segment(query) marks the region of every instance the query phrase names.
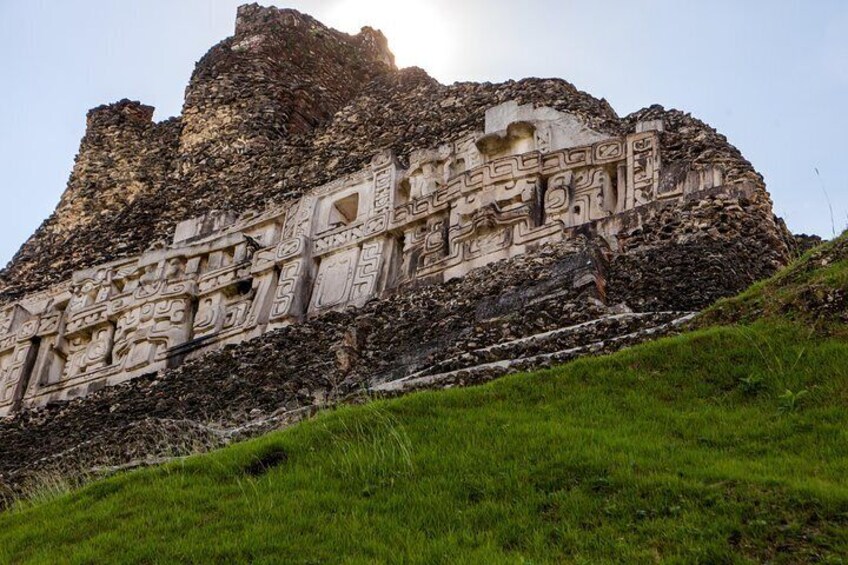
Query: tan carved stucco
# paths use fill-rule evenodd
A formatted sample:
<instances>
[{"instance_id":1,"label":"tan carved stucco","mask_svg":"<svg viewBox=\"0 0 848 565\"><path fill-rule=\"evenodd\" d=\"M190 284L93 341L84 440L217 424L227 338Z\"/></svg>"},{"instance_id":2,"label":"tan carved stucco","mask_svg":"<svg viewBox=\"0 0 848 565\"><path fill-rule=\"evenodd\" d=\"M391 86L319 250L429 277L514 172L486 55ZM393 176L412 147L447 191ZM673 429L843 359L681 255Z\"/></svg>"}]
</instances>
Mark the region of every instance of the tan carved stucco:
<instances>
[{"instance_id":1,"label":"tan carved stucco","mask_svg":"<svg viewBox=\"0 0 848 565\"><path fill-rule=\"evenodd\" d=\"M572 228L593 223L600 235L613 241L619 214L659 200L681 199L685 193L721 184L721 170L708 170L660 193L660 123L641 124L633 134L613 138L588 128L574 116L551 109L507 103L487 111L485 131L431 149L413 152L405 170L388 150L375 155L369 167L313 190L297 201L259 213L216 212L185 221L176 228L172 245L149 249L145 254L74 273L72 279L0 310L0 416L56 400L63 400L171 366L223 345L253 338L263 333L335 309L360 306L388 290L417 280L442 281L461 276L480 266L524 253L535 246L567 239Z\"/></svg>"}]
</instances>

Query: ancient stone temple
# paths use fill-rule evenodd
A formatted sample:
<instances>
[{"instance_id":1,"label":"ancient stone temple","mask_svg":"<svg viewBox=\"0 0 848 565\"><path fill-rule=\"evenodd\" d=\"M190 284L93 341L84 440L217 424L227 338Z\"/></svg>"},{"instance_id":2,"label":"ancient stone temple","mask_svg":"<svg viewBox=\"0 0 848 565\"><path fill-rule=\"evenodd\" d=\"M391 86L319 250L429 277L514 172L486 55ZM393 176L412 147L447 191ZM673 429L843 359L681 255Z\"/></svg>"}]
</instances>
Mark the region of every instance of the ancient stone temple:
<instances>
[{"instance_id":1,"label":"ancient stone temple","mask_svg":"<svg viewBox=\"0 0 848 565\"><path fill-rule=\"evenodd\" d=\"M531 79L500 84L439 84L419 69L397 70L383 34L366 27L356 37L337 32L298 12L250 5L239 8L234 36L215 46L198 64L188 88L182 116L154 124L152 108L127 100L93 109L71 178L59 205L0 275L0 413L14 423L0 430L9 453L22 460L45 454L24 446L33 435L73 432L74 442L92 441L79 429L109 428L112 442L126 441L132 422L175 416L244 422L264 414L310 406L362 386L384 391L439 376L503 371L633 342L773 272L789 260L795 243L782 222L774 216L762 178L724 137L690 115L653 106L621 119L609 105L560 80Z\"/></svg>"},{"instance_id":2,"label":"ancient stone temple","mask_svg":"<svg viewBox=\"0 0 848 565\"><path fill-rule=\"evenodd\" d=\"M487 110L484 130L436 148L414 151L405 170L390 150L376 154L367 168L311 190L301 198L260 213L250 211L240 215L216 211L178 223L172 243L135 256L75 272L68 281L23 298L3 311L4 389L0 411L15 411L23 400L30 406L84 394L90 390L170 366L222 343L242 341L278 327L347 306L359 306L391 289L419 281L443 281L464 275L476 267L518 255L542 244L573 238L576 229L589 224L613 247L616 234L629 223L621 214L721 185L721 170L709 167L694 180L688 178L660 190L659 122L638 122L637 133L615 137L592 130L568 113L509 102Z\"/></svg>"}]
</instances>

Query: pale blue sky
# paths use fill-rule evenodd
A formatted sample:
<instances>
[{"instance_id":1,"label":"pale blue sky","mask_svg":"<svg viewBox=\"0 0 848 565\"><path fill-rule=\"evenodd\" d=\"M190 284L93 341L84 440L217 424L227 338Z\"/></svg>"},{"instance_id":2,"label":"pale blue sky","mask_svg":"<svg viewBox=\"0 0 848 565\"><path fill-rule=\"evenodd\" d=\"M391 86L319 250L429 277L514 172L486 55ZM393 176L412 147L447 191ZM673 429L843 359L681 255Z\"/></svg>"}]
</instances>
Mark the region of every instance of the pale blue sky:
<instances>
[{"instance_id":1,"label":"pale blue sky","mask_svg":"<svg viewBox=\"0 0 848 565\"><path fill-rule=\"evenodd\" d=\"M848 224L848 113L848 0L709 0L560 0L295 0L275 5L298 8L337 28L354 33L365 23L384 30L402 65L420 65L445 84L458 80L495 81L532 76L565 78L598 97L606 97L621 116L654 102L689 111L724 132L766 178L776 209L794 231L831 235L832 226L823 188L831 195L837 232ZM231 34L238 0L0 0L0 263L5 263L55 206L65 186L85 125L87 109L126 97L156 106L156 120L179 114L185 87L195 62L216 42Z\"/></svg>"}]
</instances>

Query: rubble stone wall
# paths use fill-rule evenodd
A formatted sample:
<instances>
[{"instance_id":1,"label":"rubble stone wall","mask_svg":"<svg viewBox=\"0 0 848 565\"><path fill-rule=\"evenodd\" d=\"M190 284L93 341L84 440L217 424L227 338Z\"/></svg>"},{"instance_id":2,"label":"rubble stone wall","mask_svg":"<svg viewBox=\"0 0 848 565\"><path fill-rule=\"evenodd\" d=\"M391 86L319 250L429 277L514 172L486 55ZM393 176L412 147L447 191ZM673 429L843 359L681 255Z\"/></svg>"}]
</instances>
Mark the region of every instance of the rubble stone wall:
<instances>
[{"instance_id":1,"label":"rubble stone wall","mask_svg":"<svg viewBox=\"0 0 848 565\"><path fill-rule=\"evenodd\" d=\"M62 202L81 200L77 193L87 193L88 224L78 222L78 210L60 205L0 274L0 302L6 302L68 279L72 273L110 260L139 254L156 241L168 241L178 223L216 209L240 211L263 208L297 198L315 188L366 167L376 153L390 148L404 167L413 151L457 140L484 128L486 109L511 101L548 107L574 115L595 131L618 136L636 132L636 123L662 119L664 168L671 184L717 161L725 172L725 184L745 178L763 183L749 162L715 130L689 115L654 106L620 119L609 105L560 79L529 79L499 83L458 83L443 86L419 69L394 69L384 36L368 28L354 37L330 29L302 13L248 5L240 8L235 34L214 47L199 62L188 86L182 116L139 128L136 122L114 118L123 112L145 114L143 104L124 101L99 110L114 136L127 127L129 138L146 129L145 143L90 144L102 128L98 120L88 122L94 131L83 139L77 161L96 163L95 168L76 166ZM133 199L97 199L99 191L120 193L123 183L109 164L129 162L125 147L136 147L143 165L124 169L132 172Z\"/></svg>"},{"instance_id":2,"label":"rubble stone wall","mask_svg":"<svg viewBox=\"0 0 848 565\"><path fill-rule=\"evenodd\" d=\"M488 109L484 130L433 149L414 151L405 170L388 150L377 154L367 169L314 189L296 201L260 212L232 213L217 211L179 223L170 246L155 246L140 256L114 261L74 273L70 280L12 303L0 313L0 415L80 396L143 374L167 368L225 344L239 342L328 311L361 306L398 286L444 281L463 276L478 267L525 253L543 244L568 240L574 228L588 225L617 248L616 234L626 224L614 220L618 215L657 203L681 200L721 182L720 171L691 184L688 179L659 193L661 156L657 131L642 127L640 132L616 137L592 129L572 114L510 102ZM121 136L122 150L138 159L135 142L149 130L150 108L125 104L93 112L92 119L132 120L134 136ZM130 160L114 164L115 183L127 186L140 164ZM135 191L128 189L113 196L133 199ZM81 162L78 177L84 179L88 169ZM99 139L91 131L92 145Z\"/></svg>"},{"instance_id":3,"label":"rubble stone wall","mask_svg":"<svg viewBox=\"0 0 848 565\"><path fill-rule=\"evenodd\" d=\"M510 342L507 358L564 350L639 330L655 319L611 319L549 343L527 338L622 313L602 301L608 254L604 241L578 236L563 242L543 245L531 252L471 271L468 276L437 284L402 287L359 308L344 309L281 328L239 345L230 345L173 368L150 374L63 403L54 403L39 410L28 410L0 424L0 485L20 486L29 476L47 468L73 471L166 455L183 454L255 433L383 384L501 358L491 346Z\"/></svg>"},{"instance_id":4,"label":"rubble stone wall","mask_svg":"<svg viewBox=\"0 0 848 565\"><path fill-rule=\"evenodd\" d=\"M360 389L392 391L421 382L469 383L513 369L619 347L666 331L671 320L735 293L786 264L799 245L774 213L761 175L720 133L686 113L652 106L620 119L608 104L559 79L441 85L419 69L396 69L384 36L370 27L351 37L297 12L249 5L239 8L234 36L214 46L198 64L187 89L182 116L156 123L151 107L127 100L93 109L68 186L56 209L0 274L0 416L0 473L13 483L50 462L112 465L161 452L144 437L214 444L233 430L330 403Z\"/></svg>"}]
</instances>

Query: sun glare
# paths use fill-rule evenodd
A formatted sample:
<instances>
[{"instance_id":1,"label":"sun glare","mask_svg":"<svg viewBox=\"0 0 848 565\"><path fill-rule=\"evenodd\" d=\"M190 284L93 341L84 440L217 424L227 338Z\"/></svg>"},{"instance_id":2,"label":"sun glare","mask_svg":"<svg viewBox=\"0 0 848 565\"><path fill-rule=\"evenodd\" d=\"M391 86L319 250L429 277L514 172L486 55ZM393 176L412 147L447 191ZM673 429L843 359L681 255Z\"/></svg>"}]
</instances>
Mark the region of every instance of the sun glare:
<instances>
[{"instance_id":1,"label":"sun glare","mask_svg":"<svg viewBox=\"0 0 848 565\"><path fill-rule=\"evenodd\" d=\"M330 7L328 21L334 27L349 33L357 33L363 25L369 25L382 31L386 36L398 67L420 66L437 78L442 79L450 74L451 59L454 54L453 35L449 32L447 18L442 17L437 8L421 0L392 1L388 0L341 0Z\"/></svg>"}]
</instances>

